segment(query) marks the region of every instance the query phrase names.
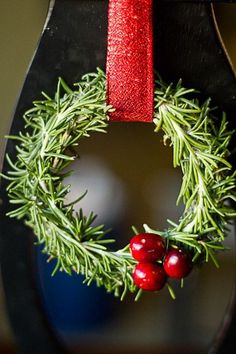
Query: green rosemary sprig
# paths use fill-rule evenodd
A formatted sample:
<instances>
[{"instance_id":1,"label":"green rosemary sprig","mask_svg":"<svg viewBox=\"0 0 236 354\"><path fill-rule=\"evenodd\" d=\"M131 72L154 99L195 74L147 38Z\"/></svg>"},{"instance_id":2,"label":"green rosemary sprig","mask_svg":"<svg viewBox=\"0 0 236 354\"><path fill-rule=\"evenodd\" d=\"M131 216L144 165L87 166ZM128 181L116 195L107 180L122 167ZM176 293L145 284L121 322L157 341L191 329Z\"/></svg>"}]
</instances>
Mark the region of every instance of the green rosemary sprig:
<instances>
[{"instance_id":1,"label":"green rosemary sprig","mask_svg":"<svg viewBox=\"0 0 236 354\"><path fill-rule=\"evenodd\" d=\"M84 282L89 284L94 280L98 286L104 286L110 292L123 298L127 292L137 292L132 279L132 272L135 262L130 254L128 246L116 252L110 251L107 246L114 241L106 237L107 232L103 225L94 226L95 215L84 216L82 210L75 214L73 206L81 199L83 195L69 205L65 204L65 197L71 187L63 184L64 170L76 157L80 139L84 137L89 137L92 132L106 132L108 121L108 113L114 109L106 104L105 75L99 68L96 74L86 74L79 83L75 84L75 90L70 89L63 80L59 79L55 97L50 97L43 92L44 100L33 102L33 107L24 114L26 131L10 137L18 141L16 162L6 155L11 169L5 177L9 180L8 190L10 201L14 206L7 216L25 220L26 224L33 229L39 243L44 245L43 251L52 259L58 259L54 272L62 270L70 274L74 271L84 275ZM164 134L163 141L173 146L173 166L182 168L183 178L178 201L182 200L186 207L178 224L169 221L170 227L164 231L152 230L146 223L143 230L158 233L164 236L172 247L180 245L191 250L194 261L207 261L210 257L217 266L216 253L224 248L223 243L226 224L236 213L228 204L228 200L236 200L235 188L236 174L227 160L229 153L228 146L232 133L227 130L227 122L224 114L219 128L207 101L201 105L196 99L187 100L187 95L195 91L183 89L180 81L176 86L167 86L161 81L157 81L155 92L155 131L163 130ZM136 298L141 294L138 292Z\"/></svg>"},{"instance_id":2,"label":"green rosemary sprig","mask_svg":"<svg viewBox=\"0 0 236 354\"><path fill-rule=\"evenodd\" d=\"M195 90L187 90L182 87L181 81L175 86L168 86L157 80L155 94L155 116L156 132L162 129L164 133L164 143L170 142L173 147L173 167L181 166L183 174L182 183L177 203L182 199L185 209L177 225L170 221L171 227L164 234L169 240L189 246L194 253L195 260L201 255L205 256L205 262L210 257L218 267L215 252L225 249L222 243L225 233L225 228L230 218L236 216L235 211L226 200L236 200L235 188L236 184L236 171L232 171L232 167L227 160L230 154L228 147L233 132L227 129L226 115L223 113L220 127L210 107L210 98L201 105L197 99L188 100L185 94L196 94ZM145 231L151 230L145 224Z\"/></svg>"},{"instance_id":3,"label":"green rosemary sprig","mask_svg":"<svg viewBox=\"0 0 236 354\"><path fill-rule=\"evenodd\" d=\"M14 210L9 212L8 216L20 219L24 218L26 224L33 229L39 243L44 245L43 252L49 255L49 260L56 258L57 263L53 273L61 269L69 274L73 271L84 275L84 282L88 284L95 280L98 286L104 285L107 290L122 298L127 290L132 292L136 290L131 275L134 262L127 249L116 252L108 252L106 245L114 241L103 237L107 234L103 226L93 226L95 215L91 214L87 217L83 215L82 211L78 214L74 213L73 206L78 200L69 206L65 205L65 197L71 187L63 184L64 175L62 170L72 161L76 158L75 149L78 145L81 137L89 137L91 132L105 132L108 119L107 113L112 111L112 107L106 105L105 74L99 69L97 74L85 75L80 83L76 84L76 90L72 91L63 80L59 79L56 93L53 99L43 92L44 100L34 102L34 107L27 111L24 116L27 132L9 138L20 140L20 144L16 146L18 155L16 162L12 162L7 154L7 159L12 169L6 177L9 181L8 190L10 201L14 206Z\"/></svg>"}]
</instances>

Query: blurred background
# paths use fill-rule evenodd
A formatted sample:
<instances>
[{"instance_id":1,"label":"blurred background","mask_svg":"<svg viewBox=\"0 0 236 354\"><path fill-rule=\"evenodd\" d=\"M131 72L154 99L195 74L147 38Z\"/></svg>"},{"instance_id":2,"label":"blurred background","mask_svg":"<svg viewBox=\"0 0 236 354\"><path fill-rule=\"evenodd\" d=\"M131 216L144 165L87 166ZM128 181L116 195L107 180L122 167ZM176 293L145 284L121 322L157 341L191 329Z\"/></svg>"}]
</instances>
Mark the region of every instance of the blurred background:
<instances>
[{"instance_id":1,"label":"blurred background","mask_svg":"<svg viewBox=\"0 0 236 354\"><path fill-rule=\"evenodd\" d=\"M82 286L82 279L78 276L69 277L59 273L52 279L50 275L53 266L48 265L39 250L35 250L35 258L38 265L38 285L48 318L60 338L73 353L80 352L85 354L100 353L140 353L144 354L155 353L167 354L190 353L206 353L220 326L230 298L234 283L235 257L232 231L226 241L232 250L220 256L221 267L217 271L211 263L200 270L193 272L186 282L184 289L180 290L178 284L173 284L177 295L176 301L171 300L166 289L158 294L145 294L137 304L130 297L121 303L100 289ZM72 195L78 195L88 188L89 192L82 202L84 210L92 210L99 215L98 222L113 228L113 233L117 240L117 247L125 245L132 236L130 225L135 225L140 228L144 222L161 229L167 226L166 217L176 221L181 213L181 206L176 208L175 203L181 180L181 174L172 168L172 151L161 144L160 137L153 134L152 126L145 124L116 124L110 126L108 135L96 135L90 140L83 141L80 148L81 160L74 165L75 172L68 182L72 184ZM42 29L48 6L48 0L1 1L0 8L0 131L1 162L5 143L4 135L8 132L14 107L27 69ZM220 4L215 7L220 31L232 62L236 66L236 4ZM0 282L0 353L18 353L5 307L5 295Z\"/></svg>"}]
</instances>

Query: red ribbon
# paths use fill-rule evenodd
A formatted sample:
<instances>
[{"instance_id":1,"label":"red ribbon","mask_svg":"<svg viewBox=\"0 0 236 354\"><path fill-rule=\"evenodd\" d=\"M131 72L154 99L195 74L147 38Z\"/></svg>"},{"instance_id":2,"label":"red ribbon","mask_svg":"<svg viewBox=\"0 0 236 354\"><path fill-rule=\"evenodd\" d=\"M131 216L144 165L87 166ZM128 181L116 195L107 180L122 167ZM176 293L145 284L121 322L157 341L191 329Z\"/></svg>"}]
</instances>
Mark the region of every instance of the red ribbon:
<instances>
[{"instance_id":1,"label":"red ribbon","mask_svg":"<svg viewBox=\"0 0 236 354\"><path fill-rule=\"evenodd\" d=\"M153 49L152 0L109 0L108 23L108 37L107 60L106 75L107 73L107 103L112 105L117 110L109 115L111 121L135 121L152 122L153 118L153 92L154 88L153 79Z\"/></svg>"}]
</instances>

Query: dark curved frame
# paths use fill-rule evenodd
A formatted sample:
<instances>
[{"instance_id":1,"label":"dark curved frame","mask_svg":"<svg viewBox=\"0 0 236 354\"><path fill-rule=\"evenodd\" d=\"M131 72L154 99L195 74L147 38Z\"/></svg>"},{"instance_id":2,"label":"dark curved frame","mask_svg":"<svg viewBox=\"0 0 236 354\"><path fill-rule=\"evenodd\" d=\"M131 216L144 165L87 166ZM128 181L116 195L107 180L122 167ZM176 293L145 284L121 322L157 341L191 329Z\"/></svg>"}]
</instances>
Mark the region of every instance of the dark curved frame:
<instances>
[{"instance_id":1,"label":"dark curved frame","mask_svg":"<svg viewBox=\"0 0 236 354\"><path fill-rule=\"evenodd\" d=\"M218 106L227 112L231 126L235 128L234 114L236 113L236 78L216 31L212 8L208 1L163 1L154 1L154 16L155 48L157 52L155 59L155 66L166 81L174 81L182 77L186 86L196 87L207 96L211 96ZM22 127L21 116L40 92L42 88L46 88L47 92L53 92L58 76L62 76L69 82L75 82L82 74L93 70L98 66L105 68L107 15L107 1L89 0L57 0L51 1L47 19L39 45L25 80L12 123L11 134L17 133ZM65 350L48 323L38 294L32 257L32 234L23 224L5 217L6 212L11 208L5 192L6 182L2 179L1 186L1 219L0 250L2 276L6 299L7 308L12 328L21 353L48 354L63 354ZM229 354L236 352L234 337L234 333L236 326L235 293L233 293L231 302L222 327L208 353ZM8 141L6 151L14 157L14 141ZM8 169L4 162L3 173Z\"/></svg>"}]
</instances>

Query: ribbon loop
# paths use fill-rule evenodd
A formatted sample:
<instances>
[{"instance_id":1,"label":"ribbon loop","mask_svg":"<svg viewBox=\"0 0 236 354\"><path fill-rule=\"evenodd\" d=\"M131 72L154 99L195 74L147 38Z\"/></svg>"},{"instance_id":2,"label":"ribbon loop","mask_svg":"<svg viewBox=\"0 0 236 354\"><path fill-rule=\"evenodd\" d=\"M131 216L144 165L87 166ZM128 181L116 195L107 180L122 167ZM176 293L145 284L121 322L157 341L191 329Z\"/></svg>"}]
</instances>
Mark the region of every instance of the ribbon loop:
<instances>
[{"instance_id":1,"label":"ribbon loop","mask_svg":"<svg viewBox=\"0 0 236 354\"><path fill-rule=\"evenodd\" d=\"M152 0L110 0L108 14L108 34L107 65L106 69L107 77L107 103L112 105L117 110L110 114L110 121L135 121L152 122L153 118L153 93L154 89L153 74L153 37L152 14Z\"/></svg>"}]
</instances>

